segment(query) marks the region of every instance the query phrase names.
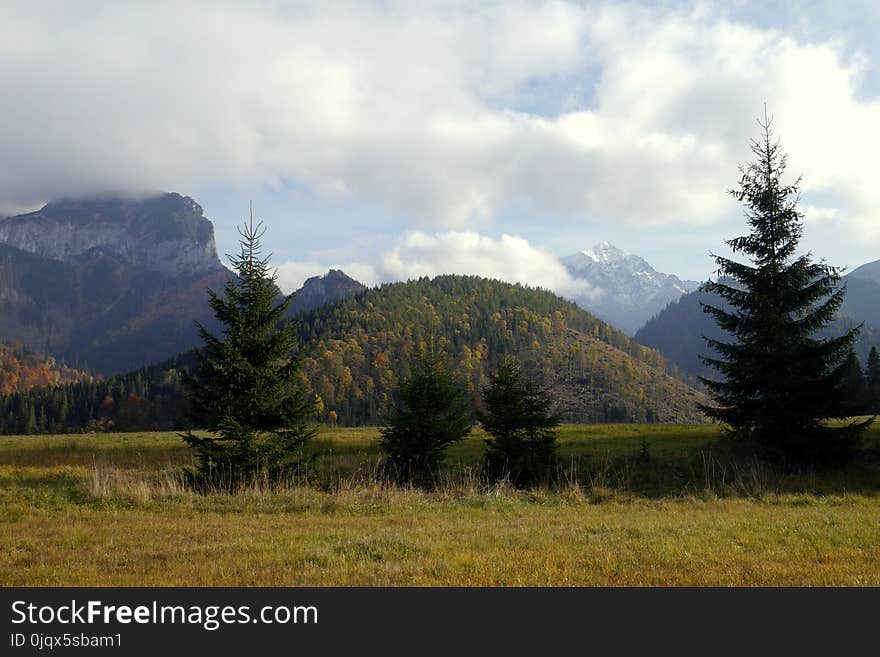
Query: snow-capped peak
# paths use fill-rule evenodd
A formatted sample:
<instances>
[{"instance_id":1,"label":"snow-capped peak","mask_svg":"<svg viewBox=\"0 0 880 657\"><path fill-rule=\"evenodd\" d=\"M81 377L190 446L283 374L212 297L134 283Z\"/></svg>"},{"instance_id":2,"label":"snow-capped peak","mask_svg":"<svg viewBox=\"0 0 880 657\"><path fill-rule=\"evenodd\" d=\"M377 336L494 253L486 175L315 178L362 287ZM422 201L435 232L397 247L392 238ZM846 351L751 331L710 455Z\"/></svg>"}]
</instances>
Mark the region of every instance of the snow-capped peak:
<instances>
[{"instance_id":1,"label":"snow-capped peak","mask_svg":"<svg viewBox=\"0 0 880 657\"><path fill-rule=\"evenodd\" d=\"M656 271L649 263L639 256L627 253L605 240L584 251L579 251L560 260L574 278L587 281L593 289L601 290L603 294L597 299L574 299L575 301L631 334L668 303L697 287L698 283L691 281L683 281L675 276Z\"/></svg>"},{"instance_id":2,"label":"snow-capped peak","mask_svg":"<svg viewBox=\"0 0 880 657\"><path fill-rule=\"evenodd\" d=\"M654 271L652 267L640 257L632 255L617 247L606 240L601 242L586 250L579 251L560 260L570 269L592 269L597 267L604 270L616 269L622 267L631 271Z\"/></svg>"},{"instance_id":3,"label":"snow-capped peak","mask_svg":"<svg viewBox=\"0 0 880 657\"><path fill-rule=\"evenodd\" d=\"M603 263L608 263L619 259L627 255L624 251L616 247L606 240L603 241L580 253L596 262Z\"/></svg>"}]
</instances>

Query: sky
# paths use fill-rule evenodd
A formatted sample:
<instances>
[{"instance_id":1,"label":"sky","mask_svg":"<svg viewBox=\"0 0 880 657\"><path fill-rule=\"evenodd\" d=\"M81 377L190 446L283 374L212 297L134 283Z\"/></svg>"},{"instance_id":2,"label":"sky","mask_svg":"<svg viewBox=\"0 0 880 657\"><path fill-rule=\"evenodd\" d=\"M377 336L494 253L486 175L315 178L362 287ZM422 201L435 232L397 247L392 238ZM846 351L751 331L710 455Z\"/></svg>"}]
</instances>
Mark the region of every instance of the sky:
<instances>
[{"instance_id":1,"label":"sky","mask_svg":"<svg viewBox=\"0 0 880 657\"><path fill-rule=\"evenodd\" d=\"M766 105L788 158L790 180L801 176L801 207L806 215L803 247L832 264L851 268L880 257L880 42L880 3L874 2L491 2L281 2L52 2L3 0L0 14L0 216L35 209L51 199L111 194L142 195L171 190L194 197L214 223L220 252L236 251L236 226L247 216L249 201L268 228L266 241L285 291L295 290L306 277L337 266L368 284L448 272L480 274L547 287L564 294L584 293L556 259L606 239L669 273L701 281L714 269L709 252L724 253L723 241L745 231L741 209L726 192L735 186Z\"/></svg>"}]
</instances>

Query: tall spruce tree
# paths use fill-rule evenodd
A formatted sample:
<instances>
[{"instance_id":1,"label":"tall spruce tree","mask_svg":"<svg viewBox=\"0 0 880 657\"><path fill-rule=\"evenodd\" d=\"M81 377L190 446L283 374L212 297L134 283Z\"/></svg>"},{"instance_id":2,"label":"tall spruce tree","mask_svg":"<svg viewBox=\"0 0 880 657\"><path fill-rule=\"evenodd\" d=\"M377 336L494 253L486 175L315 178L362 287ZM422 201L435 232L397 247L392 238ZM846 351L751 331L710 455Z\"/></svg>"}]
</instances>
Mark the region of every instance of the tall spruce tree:
<instances>
[{"instance_id":1,"label":"tall spruce tree","mask_svg":"<svg viewBox=\"0 0 880 657\"><path fill-rule=\"evenodd\" d=\"M870 394L871 403L870 412L880 412L880 356L876 346L872 346L867 360L865 374Z\"/></svg>"},{"instance_id":2,"label":"tall spruce tree","mask_svg":"<svg viewBox=\"0 0 880 657\"><path fill-rule=\"evenodd\" d=\"M195 481L203 485L233 487L257 477L277 478L302 465L302 449L316 432L308 421L314 410L314 400L308 397L299 384L298 376L301 360L294 353L297 341L295 325L281 323L292 296L281 297L268 258L261 256L261 239L266 231L260 223L254 226L252 213L250 220L240 228L240 253L229 258L236 275L225 284L223 297L209 289L209 303L216 317L224 326L222 338L215 336L200 323L196 324L204 346L196 351L197 363L194 375L186 380L191 419L196 427L207 430L211 435L204 437L191 432L181 435L198 456L198 469L190 473Z\"/></svg>"},{"instance_id":3,"label":"tall spruce tree","mask_svg":"<svg viewBox=\"0 0 880 657\"><path fill-rule=\"evenodd\" d=\"M387 457L392 473L397 479L429 487L436 479L442 457L449 446L463 439L471 430L471 404L463 385L450 374L442 357L434 352L424 352L415 359L410 377L401 383L396 395L397 399L385 426L381 428L380 449Z\"/></svg>"},{"instance_id":4,"label":"tall spruce tree","mask_svg":"<svg viewBox=\"0 0 880 657\"><path fill-rule=\"evenodd\" d=\"M846 417L846 358L858 333L858 328L832 339L816 339L815 332L828 323L843 301L846 287L839 285L840 271L822 261L814 262L810 253L797 255L797 247L802 234L802 214L797 207L799 179L789 185L782 180L787 160L772 132L772 121L765 113L760 138L750 144L756 160L741 166L739 187L730 193L744 205L750 233L725 242L734 253L747 255L750 265L715 255L719 280L704 284L703 291L717 294L731 306L728 310L703 303L703 310L713 316L719 327L734 337L734 341L707 340L714 356L700 356L704 363L716 369L721 378L702 378L715 404L702 408L708 416L731 427L734 437L754 439L773 455L788 460L827 462L848 456L867 422L852 422L842 426L830 426L825 420Z\"/></svg>"},{"instance_id":5,"label":"tall spruce tree","mask_svg":"<svg viewBox=\"0 0 880 657\"><path fill-rule=\"evenodd\" d=\"M492 436L486 440L487 450L485 463L490 476L496 478L507 476L514 485L523 486L533 484L547 477L556 447L556 430L560 420L550 412L552 401L549 391L526 377L516 360L507 356L490 376L489 382L482 392L482 399L485 410L479 417L484 430Z\"/></svg>"}]
</instances>

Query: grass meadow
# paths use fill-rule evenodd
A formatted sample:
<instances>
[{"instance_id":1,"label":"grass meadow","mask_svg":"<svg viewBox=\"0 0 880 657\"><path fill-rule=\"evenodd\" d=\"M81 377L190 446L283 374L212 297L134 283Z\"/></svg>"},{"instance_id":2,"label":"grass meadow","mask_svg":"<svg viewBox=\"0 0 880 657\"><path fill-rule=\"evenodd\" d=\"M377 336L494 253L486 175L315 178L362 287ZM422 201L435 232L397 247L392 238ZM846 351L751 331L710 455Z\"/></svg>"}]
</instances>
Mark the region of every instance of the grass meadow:
<instances>
[{"instance_id":1,"label":"grass meadow","mask_svg":"<svg viewBox=\"0 0 880 657\"><path fill-rule=\"evenodd\" d=\"M524 491L482 480L478 467L484 437L479 431L450 451L440 483L431 492L389 485L377 479L376 429L323 429L314 445L315 469L311 479L268 488L259 481L240 493L195 494L181 485L180 468L191 462L191 455L175 433L151 433L0 437L0 585L192 585L880 585L880 428L869 429L864 456L844 471L779 473L757 461L733 457L715 426L614 425L562 426L556 484Z\"/></svg>"}]
</instances>

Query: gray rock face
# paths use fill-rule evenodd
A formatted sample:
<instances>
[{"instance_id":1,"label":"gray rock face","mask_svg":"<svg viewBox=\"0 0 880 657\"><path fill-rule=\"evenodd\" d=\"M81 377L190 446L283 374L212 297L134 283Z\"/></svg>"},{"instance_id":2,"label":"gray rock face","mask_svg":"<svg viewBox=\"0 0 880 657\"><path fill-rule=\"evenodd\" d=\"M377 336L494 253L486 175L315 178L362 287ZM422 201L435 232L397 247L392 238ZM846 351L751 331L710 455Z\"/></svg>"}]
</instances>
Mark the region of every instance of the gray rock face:
<instances>
[{"instance_id":1,"label":"gray rock face","mask_svg":"<svg viewBox=\"0 0 880 657\"><path fill-rule=\"evenodd\" d=\"M0 220L0 242L29 253L54 260L75 261L104 255L113 257L137 269L157 272L169 277L214 271L222 267L216 249L212 224L204 215L203 209L191 198L172 193L138 201L111 199L51 203L36 212Z\"/></svg>"},{"instance_id":2,"label":"gray rock face","mask_svg":"<svg viewBox=\"0 0 880 657\"><path fill-rule=\"evenodd\" d=\"M326 274L309 278L295 294L289 310L290 315L301 314L337 300L353 296L367 289L364 285L350 277L340 270L331 269Z\"/></svg>"},{"instance_id":3,"label":"gray rock face","mask_svg":"<svg viewBox=\"0 0 880 657\"><path fill-rule=\"evenodd\" d=\"M627 253L605 241L587 250L576 253L561 260L572 276L587 281L600 292L589 298L572 299L586 309L632 336L646 321L659 312L669 303L698 288L699 282L685 280L657 271L641 257Z\"/></svg>"},{"instance_id":4,"label":"gray rock face","mask_svg":"<svg viewBox=\"0 0 880 657\"><path fill-rule=\"evenodd\" d=\"M106 375L129 370L176 355L199 342L193 319L210 325L213 315L207 301L206 288L221 289L229 274L217 256L212 225L197 202L178 194L165 194L139 201L120 199L97 199L51 203L34 213L0 220L0 339L19 341L77 367Z\"/></svg>"},{"instance_id":5,"label":"gray rock face","mask_svg":"<svg viewBox=\"0 0 880 657\"><path fill-rule=\"evenodd\" d=\"M50 203L37 212L0 220L0 340L20 341L71 365L100 374L119 373L162 361L201 343L194 319L213 332L221 330L209 305L206 289L222 290L232 273L222 266L215 247L213 227L200 206L191 198L175 194L165 194L144 200L98 199ZM291 306L301 312L363 290L363 286L339 271L309 280Z\"/></svg>"}]
</instances>

